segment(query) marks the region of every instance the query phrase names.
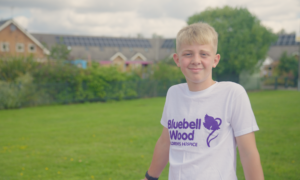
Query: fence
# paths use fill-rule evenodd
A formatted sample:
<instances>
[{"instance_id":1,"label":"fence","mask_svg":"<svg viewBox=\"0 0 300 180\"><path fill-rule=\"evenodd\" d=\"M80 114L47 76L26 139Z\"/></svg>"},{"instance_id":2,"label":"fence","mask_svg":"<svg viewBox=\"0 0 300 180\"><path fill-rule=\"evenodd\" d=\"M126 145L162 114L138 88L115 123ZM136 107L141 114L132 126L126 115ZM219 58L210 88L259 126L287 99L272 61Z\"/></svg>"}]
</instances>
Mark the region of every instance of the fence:
<instances>
[{"instance_id":1,"label":"fence","mask_svg":"<svg viewBox=\"0 0 300 180\"><path fill-rule=\"evenodd\" d=\"M4 82L0 83L0 109L17 108L29 106L33 106L58 103L59 104L77 103L99 101L103 101L127 99L164 96L166 95L167 91L172 85L185 82L185 80L178 81L154 80L140 80L138 81L127 81L110 83L104 86L98 87L91 87L91 85L84 83L77 85L65 83L55 84L57 83L47 84L35 84L31 83L23 84L15 84ZM288 88L295 88L297 85L295 79L273 77L275 78L256 78L240 79L240 84L247 90L275 89Z\"/></svg>"},{"instance_id":2,"label":"fence","mask_svg":"<svg viewBox=\"0 0 300 180\"><path fill-rule=\"evenodd\" d=\"M249 91L254 90L268 90L287 89L297 89L297 79L293 78L285 77L271 77L259 78L252 77L248 78L240 78L239 80L239 84L241 84L245 89Z\"/></svg>"},{"instance_id":3,"label":"fence","mask_svg":"<svg viewBox=\"0 0 300 180\"><path fill-rule=\"evenodd\" d=\"M263 78L262 81L262 85L263 83L262 89L293 89L297 89L297 78L281 77L271 77L267 78Z\"/></svg>"}]
</instances>

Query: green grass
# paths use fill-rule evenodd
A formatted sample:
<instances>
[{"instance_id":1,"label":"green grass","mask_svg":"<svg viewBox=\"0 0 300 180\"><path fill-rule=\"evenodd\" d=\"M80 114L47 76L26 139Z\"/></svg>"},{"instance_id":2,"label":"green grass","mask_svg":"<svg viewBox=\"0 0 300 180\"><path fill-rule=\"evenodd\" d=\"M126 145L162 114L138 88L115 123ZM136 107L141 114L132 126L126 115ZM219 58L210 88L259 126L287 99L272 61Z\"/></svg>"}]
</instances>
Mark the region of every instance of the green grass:
<instances>
[{"instance_id":1,"label":"green grass","mask_svg":"<svg viewBox=\"0 0 300 180\"><path fill-rule=\"evenodd\" d=\"M13 110L0 111L0 180L28 179L33 180L41 179L46 180L54 179L79 180L85 179L89 180L98 179L109 180L142 179L151 161L155 143L162 130L160 120L165 98L153 98L151 99L143 99L104 103L98 103L36 107ZM300 179L300 93L295 91L265 91L248 93L261 131L256 132L257 145L259 150L264 171L265 179L280 180L286 179L291 180ZM244 179L241 165L238 159L237 172L239 179ZM165 168L160 179L167 180L168 168Z\"/></svg>"}]
</instances>

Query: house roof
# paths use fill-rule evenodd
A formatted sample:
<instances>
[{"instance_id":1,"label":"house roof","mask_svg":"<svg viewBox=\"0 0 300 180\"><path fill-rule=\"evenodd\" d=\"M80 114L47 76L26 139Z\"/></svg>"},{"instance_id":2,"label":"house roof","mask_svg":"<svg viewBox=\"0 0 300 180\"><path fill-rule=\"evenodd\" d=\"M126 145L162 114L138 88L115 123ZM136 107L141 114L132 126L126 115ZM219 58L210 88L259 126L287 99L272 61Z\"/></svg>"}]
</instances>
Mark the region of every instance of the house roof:
<instances>
[{"instance_id":1,"label":"house roof","mask_svg":"<svg viewBox=\"0 0 300 180\"><path fill-rule=\"evenodd\" d=\"M295 34L280 34L278 37L277 41L273 44L271 45L274 46L289 46L298 45L300 44L298 41L298 44L295 40Z\"/></svg>"},{"instance_id":2,"label":"house roof","mask_svg":"<svg viewBox=\"0 0 300 180\"><path fill-rule=\"evenodd\" d=\"M110 59L112 61L119 56L124 60L126 61L127 59L128 58L121 53L122 52L117 52L117 53L113 55Z\"/></svg>"},{"instance_id":3,"label":"house roof","mask_svg":"<svg viewBox=\"0 0 300 180\"><path fill-rule=\"evenodd\" d=\"M145 48L150 48L152 47L148 39L127 38L121 38L105 37L85 36L79 36L71 35L59 36L59 35L55 37L56 39L56 43L59 44L63 44L67 46L89 46L110 47L129 47L136 48L134 47Z\"/></svg>"},{"instance_id":4,"label":"house roof","mask_svg":"<svg viewBox=\"0 0 300 180\"><path fill-rule=\"evenodd\" d=\"M9 20L3 20L1 21L0 22L0 27L8 21Z\"/></svg>"},{"instance_id":5,"label":"house roof","mask_svg":"<svg viewBox=\"0 0 300 180\"><path fill-rule=\"evenodd\" d=\"M276 42L271 45L267 55L275 61L278 61L283 53L286 52L289 56L292 55L293 55L299 51L298 45L300 44L298 41L298 44L295 40L295 33L291 34L282 34L278 35L278 38Z\"/></svg>"},{"instance_id":6,"label":"house roof","mask_svg":"<svg viewBox=\"0 0 300 180\"><path fill-rule=\"evenodd\" d=\"M132 55L131 60L135 60L138 56L139 57L144 61L148 60L147 59L144 55L138 52L139 53L136 53L133 57Z\"/></svg>"},{"instance_id":7,"label":"house roof","mask_svg":"<svg viewBox=\"0 0 300 180\"><path fill-rule=\"evenodd\" d=\"M44 47L40 42L24 29L20 26L12 19L8 19L6 20L0 21L0 31L7 27L8 25L12 24L14 25L23 33L30 39L38 46L42 49L45 54L50 54L49 50Z\"/></svg>"},{"instance_id":8,"label":"house roof","mask_svg":"<svg viewBox=\"0 0 300 180\"><path fill-rule=\"evenodd\" d=\"M155 39L151 38L138 38L130 37L132 38L116 37L93 36L79 35L57 34L51 34L31 33L34 37L44 44L49 48L53 47L59 43L62 43L71 48L71 54L70 52L71 59L89 59L88 56L89 55L91 60L95 61L104 60L109 60L112 56L118 52L120 52L129 59L138 53L140 53L149 61L158 61L163 59L169 56L174 50L174 48L160 48L166 39L159 38Z\"/></svg>"},{"instance_id":9,"label":"house roof","mask_svg":"<svg viewBox=\"0 0 300 180\"><path fill-rule=\"evenodd\" d=\"M171 49L176 47L175 42L177 41L174 39L165 39L161 47L162 48L166 48Z\"/></svg>"},{"instance_id":10,"label":"house roof","mask_svg":"<svg viewBox=\"0 0 300 180\"><path fill-rule=\"evenodd\" d=\"M125 61L125 64L143 64L141 65L153 64L153 62L147 61ZM114 62L110 61L99 61L100 66L101 65L111 64Z\"/></svg>"}]
</instances>

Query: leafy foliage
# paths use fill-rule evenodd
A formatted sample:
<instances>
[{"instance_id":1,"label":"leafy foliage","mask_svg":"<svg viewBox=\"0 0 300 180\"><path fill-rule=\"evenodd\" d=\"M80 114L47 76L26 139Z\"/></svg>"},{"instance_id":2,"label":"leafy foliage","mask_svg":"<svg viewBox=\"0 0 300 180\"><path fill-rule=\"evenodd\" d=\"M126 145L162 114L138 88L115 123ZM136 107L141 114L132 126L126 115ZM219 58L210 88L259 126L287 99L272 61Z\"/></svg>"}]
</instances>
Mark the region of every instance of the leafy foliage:
<instances>
[{"instance_id":1,"label":"leafy foliage","mask_svg":"<svg viewBox=\"0 0 300 180\"><path fill-rule=\"evenodd\" d=\"M101 67L98 63L94 63L86 69L82 69L61 60L52 60L42 63L38 63L32 59L24 58L19 59L12 59L0 60L0 68L1 76L4 81L0 83L0 101L1 99L0 109L5 108L16 108L25 106L54 103L67 103L91 101L105 101L113 99L120 100L126 98L165 96L167 91L170 86L181 82L184 77L178 67L174 66L171 59L159 63L147 68L130 72L121 72L118 67L114 66L108 67ZM143 73L147 74L147 78L141 79Z\"/></svg>"},{"instance_id":2,"label":"leafy foliage","mask_svg":"<svg viewBox=\"0 0 300 180\"><path fill-rule=\"evenodd\" d=\"M50 59L61 60L67 60L69 57L71 51L66 45L62 44L57 44L53 46L52 45L50 52Z\"/></svg>"},{"instance_id":3,"label":"leafy foliage","mask_svg":"<svg viewBox=\"0 0 300 180\"><path fill-rule=\"evenodd\" d=\"M70 64L64 63L63 61L59 61L53 62L49 61L49 62L45 64L41 64L38 68L33 71L32 74L34 78L34 82L37 83L41 84L46 83L62 83L60 82L69 83L75 83L80 80L79 76L83 69L77 68L74 66Z\"/></svg>"},{"instance_id":4,"label":"leafy foliage","mask_svg":"<svg viewBox=\"0 0 300 180\"><path fill-rule=\"evenodd\" d=\"M294 56L289 56L288 57L287 52L283 52L280 58L279 62L278 67L277 67L280 74L280 75L284 75L289 74L293 77L296 78L298 77L298 63L299 63L296 57Z\"/></svg>"},{"instance_id":5,"label":"leafy foliage","mask_svg":"<svg viewBox=\"0 0 300 180\"><path fill-rule=\"evenodd\" d=\"M128 74L124 72L120 72L117 67L114 66L110 67L101 67L96 63L94 63L87 71L84 77L83 76L83 81L86 83L88 91L98 97L102 98L106 97L106 98L110 97L111 98L121 99L126 96L136 96L136 92L133 92L132 87L128 86L121 82L128 81L129 81L136 78L136 76Z\"/></svg>"},{"instance_id":6,"label":"leafy foliage","mask_svg":"<svg viewBox=\"0 0 300 180\"><path fill-rule=\"evenodd\" d=\"M16 79L21 76L25 75L27 73L32 71L37 68L38 64L33 58L32 56L27 56L29 57L21 57L1 58L0 61L0 80L6 81L9 82L16 82Z\"/></svg>"},{"instance_id":7,"label":"leafy foliage","mask_svg":"<svg viewBox=\"0 0 300 180\"><path fill-rule=\"evenodd\" d=\"M222 8L209 8L202 12L189 17L187 23L190 24L200 22L206 22L213 26L219 35L218 53L222 56L219 65L214 69L213 74L214 77L221 78L229 75L238 77L242 70L246 70L251 71L260 60L264 59L271 43L276 40L276 36L269 30L265 27L261 25L259 19L253 15L245 8L234 8L226 6Z\"/></svg>"},{"instance_id":8,"label":"leafy foliage","mask_svg":"<svg viewBox=\"0 0 300 180\"><path fill-rule=\"evenodd\" d=\"M151 77L151 79L160 80L169 80L181 82L180 81L185 78L184 77L180 69L181 68L178 68L172 58L166 58L153 66L153 73Z\"/></svg>"},{"instance_id":9,"label":"leafy foliage","mask_svg":"<svg viewBox=\"0 0 300 180\"><path fill-rule=\"evenodd\" d=\"M130 86L126 86L121 82L128 81L133 77L124 72L120 72L116 66L108 67L102 67L95 63L87 69L81 69L69 64L59 63L55 63L55 64L44 66L33 72L33 76L35 80L35 83L48 85L47 92L55 99L60 99L71 102L77 101L88 100L96 100L117 99L121 99L125 97L135 97L136 93L132 89Z\"/></svg>"},{"instance_id":10,"label":"leafy foliage","mask_svg":"<svg viewBox=\"0 0 300 180\"><path fill-rule=\"evenodd\" d=\"M14 83L9 82L5 81L0 81L0 109L17 108L19 108L25 106L38 104L39 100L44 99L46 99L45 94L38 89L32 82L33 78L32 77L29 73L26 74L21 76L17 78L16 79Z\"/></svg>"}]
</instances>

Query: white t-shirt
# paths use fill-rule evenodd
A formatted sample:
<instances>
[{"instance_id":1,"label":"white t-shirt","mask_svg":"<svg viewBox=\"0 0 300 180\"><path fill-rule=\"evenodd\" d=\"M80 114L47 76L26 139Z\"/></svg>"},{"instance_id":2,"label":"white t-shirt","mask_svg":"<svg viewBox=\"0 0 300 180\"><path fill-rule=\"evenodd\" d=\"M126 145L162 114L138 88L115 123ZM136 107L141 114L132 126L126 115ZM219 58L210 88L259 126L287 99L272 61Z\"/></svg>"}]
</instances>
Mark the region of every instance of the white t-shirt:
<instances>
[{"instance_id":1,"label":"white t-shirt","mask_svg":"<svg viewBox=\"0 0 300 180\"><path fill-rule=\"evenodd\" d=\"M236 180L236 144L235 137L240 136L255 131L259 129L256 122L247 93L241 85L230 82L216 82L215 84L204 90L196 92L190 92L186 83L173 86L169 89L167 95L161 122L164 127L168 128L171 142L169 156L170 169L169 170L169 180Z\"/></svg>"}]
</instances>

